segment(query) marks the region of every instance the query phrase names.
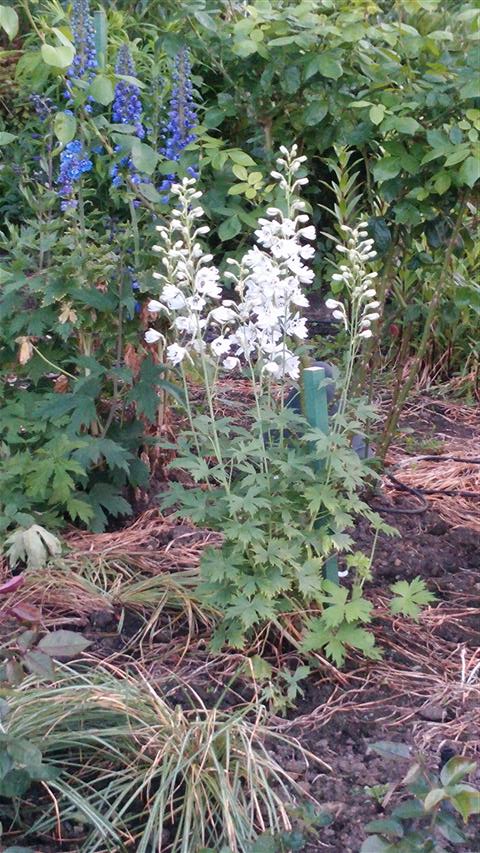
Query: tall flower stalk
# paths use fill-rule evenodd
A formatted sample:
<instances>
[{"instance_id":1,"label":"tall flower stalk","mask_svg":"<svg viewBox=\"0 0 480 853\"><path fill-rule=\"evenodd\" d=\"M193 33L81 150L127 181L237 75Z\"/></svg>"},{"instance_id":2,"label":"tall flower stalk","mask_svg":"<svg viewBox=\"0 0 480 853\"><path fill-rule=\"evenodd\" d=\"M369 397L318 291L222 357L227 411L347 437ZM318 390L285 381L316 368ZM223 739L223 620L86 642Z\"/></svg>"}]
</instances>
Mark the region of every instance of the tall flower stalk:
<instances>
[{"instance_id":1,"label":"tall flower stalk","mask_svg":"<svg viewBox=\"0 0 480 853\"><path fill-rule=\"evenodd\" d=\"M145 130L142 123L142 105L139 87L134 83L120 78L115 87L114 100L112 106L112 121L117 124L132 125L134 129L134 135L141 140L145 137ZM134 185L146 180L137 171L130 156L125 156L112 166L110 173L113 186L117 188L123 186L125 177ZM136 72L134 63L128 45L123 43L118 52L115 69L116 74L125 77L135 77ZM116 146L115 150L116 154L121 150L120 146Z\"/></svg>"},{"instance_id":2,"label":"tall flower stalk","mask_svg":"<svg viewBox=\"0 0 480 853\"><path fill-rule=\"evenodd\" d=\"M196 140L194 129L198 122L196 109L193 94L193 87L191 79L191 67L188 50L184 48L176 55L173 72L173 87L169 105L168 120L163 130L164 142L162 153L167 160L178 162L182 153L189 144ZM159 189L166 194L165 201L169 198L168 194L176 180L176 175L172 173L166 176ZM197 170L193 167L189 167L187 171L190 177L197 177Z\"/></svg>"},{"instance_id":3,"label":"tall flower stalk","mask_svg":"<svg viewBox=\"0 0 480 853\"><path fill-rule=\"evenodd\" d=\"M349 297L349 306L335 299L327 299L326 307L332 310L334 318L342 321L348 334L349 340L345 369L345 376L338 408L339 416L344 414L351 389L355 366L364 340L372 337L372 323L379 319L378 309L381 303L376 299L376 291L374 284L379 273L369 270L369 263L378 255L373 248L374 240L368 237L367 223L362 222L353 229L346 225L340 225L346 236L346 243L336 245L336 250L344 256L346 263L339 265L339 271L331 277L336 282L340 282L346 287Z\"/></svg>"},{"instance_id":4,"label":"tall flower stalk","mask_svg":"<svg viewBox=\"0 0 480 853\"><path fill-rule=\"evenodd\" d=\"M300 315L300 309L309 305L302 288L313 280L313 272L305 263L313 257L314 249L309 243L316 235L297 193L307 180L297 175L305 158L298 157L295 145L291 151L281 148L282 156L277 162L280 172L272 173L286 194L286 212L270 207L255 233L257 246L246 252L241 261L228 259L229 269L224 275L234 283L239 300L223 299L218 270L211 264L212 255L203 251L199 238L208 233L209 227L198 225L204 211L198 201L201 196L194 179L186 179L171 188L177 199L177 207L172 212L169 225L158 227L162 243L158 248L162 256L163 271L155 276L163 283L159 299L151 300L147 308L155 316L162 313L169 317L176 340L167 347L166 354L170 363L181 368L185 383L184 364L200 361L205 385L215 452L221 468L221 450L216 430L213 401L215 380L220 369L228 371L247 365L251 376L257 408L259 430L262 430L260 400L266 388L271 406L271 379L281 383L283 401L285 384L300 377L300 359L291 343L307 337L306 319ZM154 344L162 339L161 333L152 328L146 332L146 342ZM264 468L268 471L267 453L264 452Z\"/></svg>"},{"instance_id":5,"label":"tall flower stalk","mask_svg":"<svg viewBox=\"0 0 480 853\"><path fill-rule=\"evenodd\" d=\"M66 75L71 79L78 79L90 82L98 65L96 50L94 25L90 10L89 0L74 0L72 8L71 25L73 42L75 49L75 57ZM70 91L68 87L67 97L70 97Z\"/></svg>"}]
</instances>

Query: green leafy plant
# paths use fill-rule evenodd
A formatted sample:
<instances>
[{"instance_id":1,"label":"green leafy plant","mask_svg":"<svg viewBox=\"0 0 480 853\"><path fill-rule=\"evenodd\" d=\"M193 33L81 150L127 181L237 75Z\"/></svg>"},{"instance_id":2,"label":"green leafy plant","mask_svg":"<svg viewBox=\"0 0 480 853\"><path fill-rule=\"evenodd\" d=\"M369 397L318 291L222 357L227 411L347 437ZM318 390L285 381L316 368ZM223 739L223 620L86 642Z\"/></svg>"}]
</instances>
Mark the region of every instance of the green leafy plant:
<instances>
[{"instance_id":1,"label":"green leafy plant","mask_svg":"<svg viewBox=\"0 0 480 853\"><path fill-rule=\"evenodd\" d=\"M394 595L390 603L391 612L395 614L401 614L412 618L417 619L420 614L423 607L430 604L436 600L436 596L429 591L423 579L418 576L410 582L406 581L398 581L390 587Z\"/></svg>"},{"instance_id":2,"label":"green leafy plant","mask_svg":"<svg viewBox=\"0 0 480 853\"><path fill-rule=\"evenodd\" d=\"M372 833L361 846L361 853L433 853L469 843L462 827L458 825L457 815L465 825L470 817L480 813L480 791L465 780L476 770L476 763L460 756L454 756L444 764L439 773L429 771L424 757L419 756L417 762L411 766L401 783L406 795L387 817L372 821L365 826L366 831ZM400 744L386 742L378 745L378 752L391 757L408 759L410 755L409 749Z\"/></svg>"}]
</instances>

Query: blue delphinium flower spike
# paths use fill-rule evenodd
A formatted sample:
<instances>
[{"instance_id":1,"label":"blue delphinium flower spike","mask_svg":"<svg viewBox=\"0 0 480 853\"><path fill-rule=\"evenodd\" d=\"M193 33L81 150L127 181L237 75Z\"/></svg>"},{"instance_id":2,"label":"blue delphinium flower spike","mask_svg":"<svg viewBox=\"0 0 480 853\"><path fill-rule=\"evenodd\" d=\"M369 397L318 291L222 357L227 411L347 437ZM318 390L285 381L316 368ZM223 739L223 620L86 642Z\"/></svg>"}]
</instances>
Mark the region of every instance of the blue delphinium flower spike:
<instances>
[{"instance_id":1,"label":"blue delphinium flower spike","mask_svg":"<svg viewBox=\"0 0 480 853\"><path fill-rule=\"evenodd\" d=\"M95 40L95 31L92 17L90 13L89 0L73 0L71 23L73 41L75 48L75 55L72 63L67 73L69 77L90 80L97 66L97 60Z\"/></svg>"},{"instance_id":2,"label":"blue delphinium flower spike","mask_svg":"<svg viewBox=\"0 0 480 853\"><path fill-rule=\"evenodd\" d=\"M177 162L185 148L197 138L194 129L198 122L193 95L193 88L191 78L191 68L188 50L184 48L176 55L173 74L173 85L167 122L164 131L165 144L161 153L169 160ZM177 176L172 174L166 176L160 187L160 192L168 193ZM197 177L197 170L193 167L189 167L188 172L193 177ZM168 201L168 194L164 200Z\"/></svg>"},{"instance_id":3,"label":"blue delphinium flower spike","mask_svg":"<svg viewBox=\"0 0 480 853\"><path fill-rule=\"evenodd\" d=\"M142 116L142 106L139 87L133 83L125 80L119 80L115 87L115 95L112 107L112 121L117 124L133 125L135 135L142 140L146 134L141 120ZM112 184L116 187L120 187L123 183L122 170L127 170L131 184L148 180L139 176L130 156L122 158L119 162L113 165L111 169ZM117 75L135 77L135 66L128 45L123 43L118 52L115 70ZM121 150L118 145L116 151Z\"/></svg>"},{"instance_id":4,"label":"blue delphinium flower spike","mask_svg":"<svg viewBox=\"0 0 480 853\"><path fill-rule=\"evenodd\" d=\"M84 155L83 147L81 141L77 140L73 140L65 146L60 155L60 171L57 179L58 189L58 194L62 200L61 205L62 212L77 207L77 202L75 198L75 185L84 173L92 169L92 161Z\"/></svg>"}]
</instances>

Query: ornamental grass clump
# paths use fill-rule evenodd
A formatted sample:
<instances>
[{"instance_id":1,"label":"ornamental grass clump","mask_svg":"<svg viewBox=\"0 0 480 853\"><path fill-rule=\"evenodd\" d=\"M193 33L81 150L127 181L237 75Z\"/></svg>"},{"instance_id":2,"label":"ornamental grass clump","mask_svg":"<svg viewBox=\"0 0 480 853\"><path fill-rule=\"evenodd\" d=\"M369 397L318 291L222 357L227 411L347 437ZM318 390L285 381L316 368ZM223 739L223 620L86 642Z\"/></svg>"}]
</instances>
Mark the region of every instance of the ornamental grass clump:
<instances>
[{"instance_id":1,"label":"ornamental grass clump","mask_svg":"<svg viewBox=\"0 0 480 853\"><path fill-rule=\"evenodd\" d=\"M147 681L140 673L126 674L105 665L80 673L64 665L54 684L36 688L29 679L8 695L8 709L4 706L4 736L41 748L43 765L52 769L50 780L41 784L50 796L39 806L34 820L30 811L27 836L58 832L57 807L62 817L62 824L82 827L82 853L134 850L138 853L167 849L172 853L185 853L202 848L219 850L226 846L237 853L249 853L258 833L267 830L272 834L290 829L287 807L295 793L305 796L300 786L291 780L281 763L267 748L265 741L279 749L300 753L307 768L310 756L293 740L266 730L262 720L262 710L248 706L228 713L204 707L194 692L189 693L191 708L172 707L164 699L158 686Z\"/></svg>"},{"instance_id":2,"label":"ornamental grass clump","mask_svg":"<svg viewBox=\"0 0 480 853\"><path fill-rule=\"evenodd\" d=\"M177 515L222 532L225 540L221 549L206 548L201 561L201 596L224 615L213 644L242 646L248 633L270 621L278 626L287 612L295 611L302 625L308 607L330 615L309 637L309 649L322 649L339 664L351 646L372 657L376 655L373 634L364 627L371 621L371 606L363 596L363 585L370 576L370 560L364 555L349 555L349 566L357 571L352 590L342 589L339 597L324 579L324 563L332 554L351 551L354 543L348 531L359 515L369 518L377 529L390 530L357 494L372 471L350 447L353 432L359 433L371 410L357 401L347 407L353 365L372 316L372 277L363 267L352 302L353 319L342 396L330 437L283 404L292 385L301 380L302 354L306 353L307 324L300 311L309 306L303 288L312 283L314 275L308 263L313 258L315 233L298 192L308 181L302 173L304 159L294 146L290 151L283 147L273 175L285 199L276 207L269 207L255 232L256 244L238 260L227 259L226 280L234 285L234 298L224 298L220 274L201 241L210 229L200 223L204 215L195 181L187 178L171 189L177 201L168 225L159 226L162 272L156 274L162 289L148 305L154 325L158 316L171 320L169 333L151 327L144 336L148 343L157 344L182 377L190 428L179 435L175 467L186 470L202 488L193 489L174 481L161 500L162 508L174 507ZM250 378L254 404L248 415L248 429L231 418L216 418L214 402L221 374L237 369ZM199 368L205 388L206 412L194 407L189 395L189 371ZM370 245L362 245L355 261L352 245L350 263L366 264L374 256Z\"/></svg>"}]
</instances>

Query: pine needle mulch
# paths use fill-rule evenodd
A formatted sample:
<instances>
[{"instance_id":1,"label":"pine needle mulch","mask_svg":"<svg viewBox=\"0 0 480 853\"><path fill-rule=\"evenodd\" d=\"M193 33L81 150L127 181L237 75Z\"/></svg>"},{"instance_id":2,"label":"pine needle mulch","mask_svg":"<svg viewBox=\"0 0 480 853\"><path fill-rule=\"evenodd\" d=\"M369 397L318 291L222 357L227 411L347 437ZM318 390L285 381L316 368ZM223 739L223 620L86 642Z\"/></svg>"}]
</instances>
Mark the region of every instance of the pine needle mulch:
<instances>
[{"instance_id":1,"label":"pine needle mulch","mask_svg":"<svg viewBox=\"0 0 480 853\"><path fill-rule=\"evenodd\" d=\"M480 431L475 438L445 438L442 448L437 453L414 456L406 455L404 451L394 447L390 452L388 462L396 478L404 485L419 490L431 508L452 527L467 527L480 534ZM398 492L399 488L386 477L383 480L385 492L390 496Z\"/></svg>"}]
</instances>

